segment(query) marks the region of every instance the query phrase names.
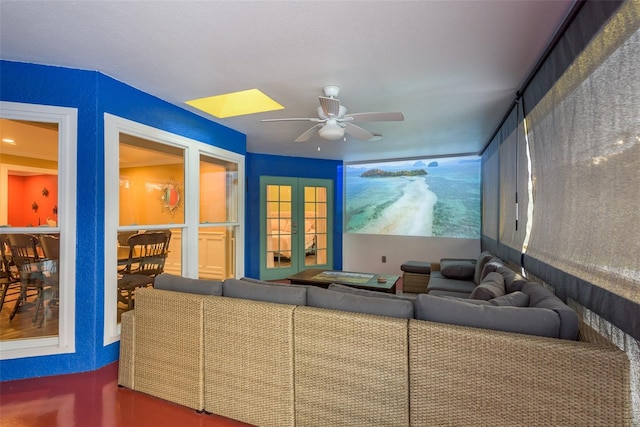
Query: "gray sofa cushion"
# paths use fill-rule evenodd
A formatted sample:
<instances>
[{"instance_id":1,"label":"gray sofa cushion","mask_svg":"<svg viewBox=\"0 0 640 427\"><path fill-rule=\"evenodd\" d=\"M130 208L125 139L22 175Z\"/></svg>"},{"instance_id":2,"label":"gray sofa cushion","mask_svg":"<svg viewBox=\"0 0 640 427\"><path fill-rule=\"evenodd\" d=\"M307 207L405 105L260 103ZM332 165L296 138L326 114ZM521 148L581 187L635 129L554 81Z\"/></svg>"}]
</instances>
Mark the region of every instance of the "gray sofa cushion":
<instances>
[{"instance_id":1,"label":"gray sofa cushion","mask_svg":"<svg viewBox=\"0 0 640 427\"><path fill-rule=\"evenodd\" d=\"M528 294L530 299L529 303L529 307L548 309L552 310L557 313L561 320L561 324L559 338L574 340L578 337L579 323L577 314L561 300L541 284L533 282L529 282L522 286L522 292Z\"/></svg>"},{"instance_id":2,"label":"gray sofa cushion","mask_svg":"<svg viewBox=\"0 0 640 427\"><path fill-rule=\"evenodd\" d=\"M481 274L485 264L494 256L489 252L484 251L478 257L476 261L476 265L474 275L474 282L476 285L480 283L482 279Z\"/></svg>"},{"instance_id":3,"label":"gray sofa cushion","mask_svg":"<svg viewBox=\"0 0 640 427\"><path fill-rule=\"evenodd\" d=\"M244 276L240 279L239 280L252 283L264 285L277 286L297 287L308 288L313 286L311 285L307 285L295 284L275 282L264 281L259 279L252 278Z\"/></svg>"},{"instance_id":4,"label":"gray sofa cushion","mask_svg":"<svg viewBox=\"0 0 640 427\"><path fill-rule=\"evenodd\" d=\"M248 282L259 284L263 284L267 285L276 284L275 282L270 282L244 276L245 277L240 278L239 280L243 281Z\"/></svg>"},{"instance_id":5,"label":"gray sofa cushion","mask_svg":"<svg viewBox=\"0 0 640 427\"><path fill-rule=\"evenodd\" d=\"M163 273L155 277L154 284L154 288L161 290L181 292L196 294L222 296L222 281L195 279L187 278L167 273Z\"/></svg>"},{"instance_id":6,"label":"gray sofa cushion","mask_svg":"<svg viewBox=\"0 0 640 427\"><path fill-rule=\"evenodd\" d=\"M428 292L435 290L451 292L457 292L469 294L475 289L476 285L473 281L466 281L444 278L439 271L433 271L430 276L428 287L427 285Z\"/></svg>"},{"instance_id":7,"label":"gray sofa cushion","mask_svg":"<svg viewBox=\"0 0 640 427\"><path fill-rule=\"evenodd\" d=\"M429 290L428 293L429 295L444 296L448 296L457 298L468 299L470 293L456 292L452 291L436 290ZM483 301L481 300L472 300L475 301Z\"/></svg>"},{"instance_id":8,"label":"gray sofa cushion","mask_svg":"<svg viewBox=\"0 0 640 427\"><path fill-rule=\"evenodd\" d=\"M306 305L306 299L307 289L302 287L297 287L285 285L273 285L265 283L255 283L234 279L226 279L223 283L223 296L233 298L240 298L259 301L298 305Z\"/></svg>"},{"instance_id":9,"label":"gray sofa cushion","mask_svg":"<svg viewBox=\"0 0 640 427\"><path fill-rule=\"evenodd\" d=\"M440 265L440 271L441 275L447 278L459 280L473 280L474 278L476 260L454 260L442 259Z\"/></svg>"},{"instance_id":10,"label":"gray sofa cushion","mask_svg":"<svg viewBox=\"0 0 640 427\"><path fill-rule=\"evenodd\" d=\"M496 306L489 304L475 304L463 299L433 296L428 294L419 294L416 300L416 318L422 320L511 332L542 336L555 338L559 337L560 323L560 318L554 310L541 308L526 308L503 306Z\"/></svg>"},{"instance_id":11,"label":"gray sofa cushion","mask_svg":"<svg viewBox=\"0 0 640 427\"><path fill-rule=\"evenodd\" d=\"M431 263L422 261L407 261L401 265L401 270L405 272L413 273L418 274L430 274L431 270Z\"/></svg>"},{"instance_id":12,"label":"gray sofa cushion","mask_svg":"<svg viewBox=\"0 0 640 427\"><path fill-rule=\"evenodd\" d=\"M414 305L409 301L397 299L374 297L358 295L316 287L307 289L307 305L310 306L351 312L372 314L384 316L409 319L414 317Z\"/></svg>"},{"instance_id":13,"label":"gray sofa cushion","mask_svg":"<svg viewBox=\"0 0 640 427\"><path fill-rule=\"evenodd\" d=\"M529 295L519 291L515 291L517 292L510 293L488 300L488 303L498 306L529 307Z\"/></svg>"},{"instance_id":14,"label":"gray sofa cushion","mask_svg":"<svg viewBox=\"0 0 640 427\"><path fill-rule=\"evenodd\" d=\"M412 297L377 291L356 288L349 286L334 283L329 285L327 289L338 292L343 292L351 294L372 297L379 298L398 299L402 300L409 301L413 304L416 299Z\"/></svg>"},{"instance_id":15,"label":"gray sofa cushion","mask_svg":"<svg viewBox=\"0 0 640 427\"><path fill-rule=\"evenodd\" d=\"M475 299L488 300L505 295L504 279L502 275L496 272L493 272L488 274L478 286L470 293L469 299Z\"/></svg>"},{"instance_id":16,"label":"gray sofa cushion","mask_svg":"<svg viewBox=\"0 0 640 427\"><path fill-rule=\"evenodd\" d=\"M523 285L529 281L523 277L509 268L505 266L499 266L495 271L499 273L503 276L505 284L505 290L507 294L517 291L521 291Z\"/></svg>"}]
</instances>

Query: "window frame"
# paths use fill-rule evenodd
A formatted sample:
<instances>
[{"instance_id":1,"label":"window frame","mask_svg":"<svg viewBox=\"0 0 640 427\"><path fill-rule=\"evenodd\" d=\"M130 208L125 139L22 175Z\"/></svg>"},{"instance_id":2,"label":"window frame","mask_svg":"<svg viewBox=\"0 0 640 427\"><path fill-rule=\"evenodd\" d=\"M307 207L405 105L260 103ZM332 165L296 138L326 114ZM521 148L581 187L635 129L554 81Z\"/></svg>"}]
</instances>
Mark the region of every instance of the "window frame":
<instances>
[{"instance_id":1,"label":"window frame","mask_svg":"<svg viewBox=\"0 0 640 427\"><path fill-rule=\"evenodd\" d=\"M181 264L183 277L198 278L198 232L202 226L236 226L236 241L244 242L244 198L245 156L179 135L126 119L104 112L105 152L105 200L111 200L105 204L104 243L104 328L103 341L104 347L120 340L121 325L117 321L117 234L118 230L125 228L119 226L119 198L109 199L109 195L119 194L119 134L124 133L159 143L176 147L184 150L184 223L171 224L171 228L182 228ZM237 164L238 169L237 198L237 208L238 216L236 221L211 224L199 224L199 163L201 154ZM244 276L244 245L235 245L236 277Z\"/></svg>"},{"instance_id":2,"label":"window frame","mask_svg":"<svg viewBox=\"0 0 640 427\"><path fill-rule=\"evenodd\" d=\"M58 336L53 337L33 338L3 341L0 350L0 360L39 356L75 353L76 286L75 282L76 274L76 228L77 138L78 110L75 108L0 101L0 118L58 124L58 205L60 209L57 227L38 227L37 231L56 233L60 234L60 247L59 282L66 284L60 288ZM33 233L34 227L16 227L8 229L13 233Z\"/></svg>"}]
</instances>

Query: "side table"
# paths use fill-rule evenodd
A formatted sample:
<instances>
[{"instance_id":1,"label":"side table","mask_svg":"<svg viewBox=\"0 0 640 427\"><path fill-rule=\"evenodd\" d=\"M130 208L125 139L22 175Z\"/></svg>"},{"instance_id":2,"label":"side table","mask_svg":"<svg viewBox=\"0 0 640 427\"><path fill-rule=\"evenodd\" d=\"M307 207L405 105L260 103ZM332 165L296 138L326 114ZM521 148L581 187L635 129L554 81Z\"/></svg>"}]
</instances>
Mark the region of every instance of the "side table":
<instances>
[{"instance_id":1,"label":"side table","mask_svg":"<svg viewBox=\"0 0 640 427\"><path fill-rule=\"evenodd\" d=\"M403 292L416 293L426 293L430 277L431 267L431 262L412 261L408 261L401 265L401 269L403 272Z\"/></svg>"}]
</instances>

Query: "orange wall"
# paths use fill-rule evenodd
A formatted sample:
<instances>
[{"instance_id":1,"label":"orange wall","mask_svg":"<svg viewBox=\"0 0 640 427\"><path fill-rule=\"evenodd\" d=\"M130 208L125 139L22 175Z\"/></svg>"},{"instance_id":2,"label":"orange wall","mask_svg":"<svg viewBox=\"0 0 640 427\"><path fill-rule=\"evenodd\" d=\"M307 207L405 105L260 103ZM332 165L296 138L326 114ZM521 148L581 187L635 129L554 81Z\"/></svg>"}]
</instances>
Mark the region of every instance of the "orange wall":
<instances>
[{"instance_id":1,"label":"orange wall","mask_svg":"<svg viewBox=\"0 0 640 427\"><path fill-rule=\"evenodd\" d=\"M162 195L164 186L170 183L177 185L182 199L184 196L183 165L165 165L148 167L124 168L120 170L120 226L180 223L184 222L184 198L180 202L179 207L172 212L163 206ZM208 165L202 176L200 195L201 201L200 218L201 222L220 222L226 220L226 207L225 170L222 166Z\"/></svg>"},{"instance_id":2,"label":"orange wall","mask_svg":"<svg viewBox=\"0 0 640 427\"><path fill-rule=\"evenodd\" d=\"M47 224L47 217L57 221L57 214L53 213L54 206L58 205L58 190L57 175L40 175L28 176L8 175L8 214L7 219L9 224L14 227L36 226ZM48 198L41 193L45 187L49 191ZM32 208L33 201L38 204L38 209L36 213Z\"/></svg>"},{"instance_id":3,"label":"orange wall","mask_svg":"<svg viewBox=\"0 0 640 427\"><path fill-rule=\"evenodd\" d=\"M170 183L176 184L183 198L184 196L184 177L183 166L179 164L148 167L124 168L120 170L120 226L180 223L184 223L184 204L181 200L179 207L172 212L163 206L162 195L164 186Z\"/></svg>"}]
</instances>

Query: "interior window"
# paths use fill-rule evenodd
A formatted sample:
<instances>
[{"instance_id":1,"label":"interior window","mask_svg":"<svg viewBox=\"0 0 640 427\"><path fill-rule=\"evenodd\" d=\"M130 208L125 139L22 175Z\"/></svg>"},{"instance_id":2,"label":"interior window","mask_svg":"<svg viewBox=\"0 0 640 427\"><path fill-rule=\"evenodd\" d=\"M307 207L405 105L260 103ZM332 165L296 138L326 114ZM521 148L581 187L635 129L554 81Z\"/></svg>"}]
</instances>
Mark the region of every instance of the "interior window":
<instances>
[{"instance_id":1,"label":"interior window","mask_svg":"<svg viewBox=\"0 0 640 427\"><path fill-rule=\"evenodd\" d=\"M58 123L41 123L18 120L0 119L2 131L0 150L2 157L2 173L5 177L6 186L2 192L4 196L0 209L2 216L1 222L6 228L0 235L0 280L2 304L0 315L0 337L3 341L8 340L58 335L59 315L58 295L59 285L57 268L59 248L59 233L57 229L58 205ZM27 232L15 233L26 227Z\"/></svg>"},{"instance_id":2,"label":"interior window","mask_svg":"<svg viewBox=\"0 0 640 427\"><path fill-rule=\"evenodd\" d=\"M184 223L184 206L185 202L184 185L184 149L149 140L120 132L119 142L119 222L117 244L118 283L117 302L117 318L119 323L121 314L134 308L135 289L153 285L155 276L166 271L177 275L181 275L181 253L180 249L182 228L175 225Z\"/></svg>"},{"instance_id":3,"label":"interior window","mask_svg":"<svg viewBox=\"0 0 640 427\"><path fill-rule=\"evenodd\" d=\"M105 114L105 233L104 345L118 341L121 315L135 307L135 292L142 287L153 286L156 275L166 273L195 278L223 279L243 273L243 259L236 241L242 234L238 219L243 217L242 204L238 197L239 188L243 186L244 157L221 149L124 119ZM119 198L111 202L116 193Z\"/></svg>"},{"instance_id":4,"label":"interior window","mask_svg":"<svg viewBox=\"0 0 640 427\"><path fill-rule=\"evenodd\" d=\"M77 114L75 109L2 102L0 107L0 340L2 344L1 359L68 352L74 351L74 319L75 271L75 231L65 224L75 223L75 164L71 164L75 157Z\"/></svg>"},{"instance_id":5,"label":"interior window","mask_svg":"<svg viewBox=\"0 0 640 427\"><path fill-rule=\"evenodd\" d=\"M237 223L238 199L238 167L237 163L201 154L199 166L199 184L200 190L199 209L198 254L199 252L198 278L221 280L235 276L235 267L236 227L227 225L231 223Z\"/></svg>"}]
</instances>

